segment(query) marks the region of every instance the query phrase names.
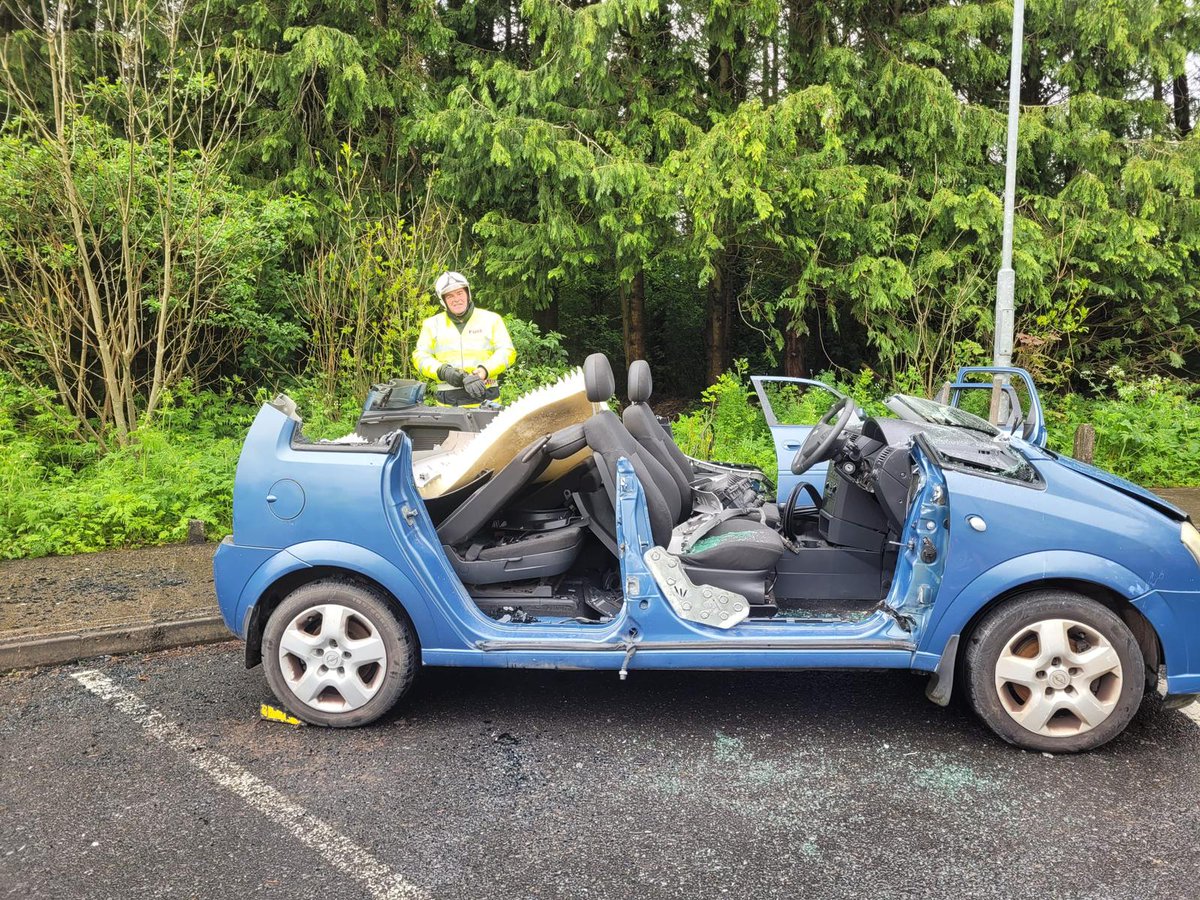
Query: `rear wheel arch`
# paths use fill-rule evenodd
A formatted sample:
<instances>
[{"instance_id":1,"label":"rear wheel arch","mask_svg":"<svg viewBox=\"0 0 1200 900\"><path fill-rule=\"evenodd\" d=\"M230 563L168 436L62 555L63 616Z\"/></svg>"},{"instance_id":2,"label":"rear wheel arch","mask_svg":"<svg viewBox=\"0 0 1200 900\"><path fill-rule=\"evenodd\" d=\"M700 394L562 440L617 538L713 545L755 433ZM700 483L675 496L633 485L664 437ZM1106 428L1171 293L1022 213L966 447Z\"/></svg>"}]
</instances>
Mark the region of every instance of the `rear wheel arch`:
<instances>
[{"instance_id":1,"label":"rear wheel arch","mask_svg":"<svg viewBox=\"0 0 1200 900\"><path fill-rule=\"evenodd\" d=\"M418 660L420 656L421 635L412 617L400 599L390 590L378 581L355 570L334 566L313 566L299 569L285 574L270 585L263 593L254 606L247 626L245 660L246 668L253 668L262 662L262 640L265 627L271 615L283 600L296 590L306 585L323 581L337 581L353 583L375 592L391 602L395 613L404 619L411 629L417 643Z\"/></svg>"}]
</instances>

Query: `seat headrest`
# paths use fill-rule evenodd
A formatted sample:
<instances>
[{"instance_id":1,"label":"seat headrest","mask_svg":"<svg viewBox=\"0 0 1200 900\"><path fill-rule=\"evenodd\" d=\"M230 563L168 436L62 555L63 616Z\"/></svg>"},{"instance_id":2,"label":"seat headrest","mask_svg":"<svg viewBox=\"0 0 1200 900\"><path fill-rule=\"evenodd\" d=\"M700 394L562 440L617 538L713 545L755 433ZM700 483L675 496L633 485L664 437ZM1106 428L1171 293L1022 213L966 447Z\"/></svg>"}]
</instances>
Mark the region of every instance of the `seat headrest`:
<instances>
[{"instance_id":1,"label":"seat headrest","mask_svg":"<svg viewBox=\"0 0 1200 900\"><path fill-rule=\"evenodd\" d=\"M627 392L628 400L632 403L646 403L652 395L652 380L650 367L645 360L636 360L630 366L628 372Z\"/></svg>"},{"instance_id":2,"label":"seat headrest","mask_svg":"<svg viewBox=\"0 0 1200 900\"><path fill-rule=\"evenodd\" d=\"M586 390L588 400L594 402L607 402L615 392L615 380L610 362L603 353L593 353L586 358L583 366Z\"/></svg>"}]
</instances>

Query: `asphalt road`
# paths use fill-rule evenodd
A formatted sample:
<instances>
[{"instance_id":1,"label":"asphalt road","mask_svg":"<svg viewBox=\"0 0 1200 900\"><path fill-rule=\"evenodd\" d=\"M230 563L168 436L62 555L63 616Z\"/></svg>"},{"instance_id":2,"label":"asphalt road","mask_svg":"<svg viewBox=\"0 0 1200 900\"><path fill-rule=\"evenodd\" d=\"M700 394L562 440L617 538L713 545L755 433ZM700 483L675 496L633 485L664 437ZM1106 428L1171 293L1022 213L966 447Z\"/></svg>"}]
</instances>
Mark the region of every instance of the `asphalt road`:
<instances>
[{"instance_id":1,"label":"asphalt road","mask_svg":"<svg viewBox=\"0 0 1200 900\"><path fill-rule=\"evenodd\" d=\"M1190 898L1200 896L1199 716L1147 707L1118 741L1088 756L1052 757L1006 747L961 708L938 709L924 699L921 679L896 673L634 673L622 684L614 674L427 670L393 722L349 733L260 721L258 704L271 698L260 670L243 670L238 645L226 644L0 678L0 896L57 898L303 896L351 898L968 897Z\"/></svg>"}]
</instances>

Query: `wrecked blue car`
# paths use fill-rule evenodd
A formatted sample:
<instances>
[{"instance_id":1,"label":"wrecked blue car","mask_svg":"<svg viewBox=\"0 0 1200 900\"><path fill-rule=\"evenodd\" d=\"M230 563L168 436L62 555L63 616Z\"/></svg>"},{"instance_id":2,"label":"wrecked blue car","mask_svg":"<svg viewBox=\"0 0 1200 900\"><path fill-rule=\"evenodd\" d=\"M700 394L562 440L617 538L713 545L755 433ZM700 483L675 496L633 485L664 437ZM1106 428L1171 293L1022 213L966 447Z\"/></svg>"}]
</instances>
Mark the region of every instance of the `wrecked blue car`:
<instances>
[{"instance_id":1,"label":"wrecked blue car","mask_svg":"<svg viewBox=\"0 0 1200 900\"><path fill-rule=\"evenodd\" d=\"M367 724L388 712L411 686L419 665L601 669L627 674L646 669L902 669L928 674L927 696L943 706L958 689L997 735L1019 746L1054 752L1091 750L1121 733L1165 672L1167 702L1183 704L1200 691L1200 535L1182 510L1138 486L1050 451L1033 384L1022 370L964 370L939 400L897 395L886 401L892 416L867 416L849 399L814 381L754 379L780 457L777 497L759 470L697 461L682 453L651 408L651 371L643 361L630 366L625 412L610 411L616 381L606 357L595 353L580 370L500 411L481 414L416 407L407 429L400 408L395 429L328 442L307 440L294 403L284 395L263 406L247 436L236 474L233 533L215 554L215 583L223 616L283 707L308 723L338 727ZM777 401L783 391L829 391L829 409L815 427L781 421ZM965 410L963 400L995 377L1013 397L1007 425L999 428ZM1021 410L1012 386L1025 386Z\"/></svg>"}]
</instances>

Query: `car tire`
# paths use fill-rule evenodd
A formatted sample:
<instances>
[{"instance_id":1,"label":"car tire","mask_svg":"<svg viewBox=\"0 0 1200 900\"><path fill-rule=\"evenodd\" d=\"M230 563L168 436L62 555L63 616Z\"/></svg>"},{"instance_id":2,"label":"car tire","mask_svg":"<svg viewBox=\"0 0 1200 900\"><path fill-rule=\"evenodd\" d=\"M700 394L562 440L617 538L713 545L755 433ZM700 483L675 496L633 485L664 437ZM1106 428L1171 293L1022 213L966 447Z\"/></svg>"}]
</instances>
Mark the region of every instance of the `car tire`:
<instances>
[{"instance_id":1,"label":"car tire","mask_svg":"<svg viewBox=\"0 0 1200 900\"><path fill-rule=\"evenodd\" d=\"M293 591L273 611L263 632L262 657L268 684L281 706L308 724L338 728L363 726L387 714L412 685L418 665L418 652L414 629L395 601L362 584L340 579L312 582Z\"/></svg>"},{"instance_id":2,"label":"car tire","mask_svg":"<svg viewBox=\"0 0 1200 900\"><path fill-rule=\"evenodd\" d=\"M1137 712L1144 695L1143 655L1132 632L1117 614L1097 601L1072 592L1049 590L1030 593L1008 600L989 613L972 632L966 651L966 689L972 707L983 721L1004 740L1026 749L1058 753L1084 752L1103 745L1121 733Z\"/></svg>"}]
</instances>

